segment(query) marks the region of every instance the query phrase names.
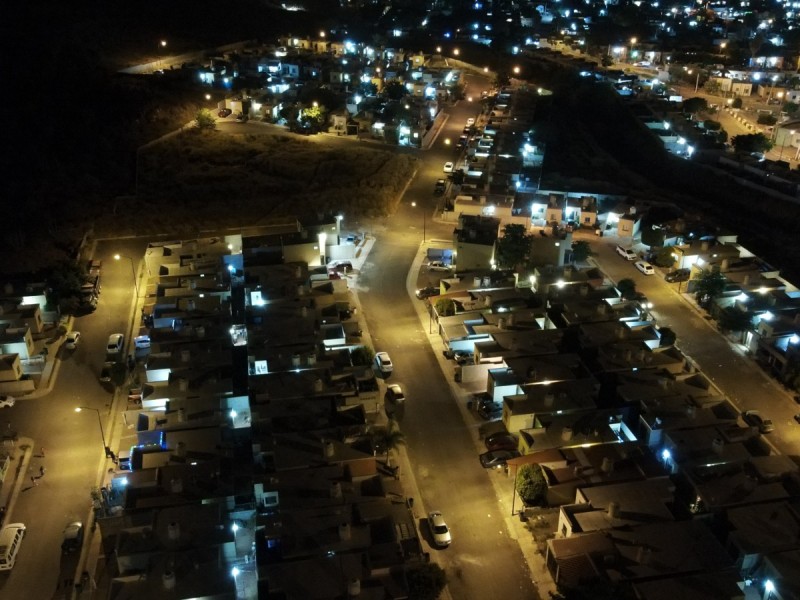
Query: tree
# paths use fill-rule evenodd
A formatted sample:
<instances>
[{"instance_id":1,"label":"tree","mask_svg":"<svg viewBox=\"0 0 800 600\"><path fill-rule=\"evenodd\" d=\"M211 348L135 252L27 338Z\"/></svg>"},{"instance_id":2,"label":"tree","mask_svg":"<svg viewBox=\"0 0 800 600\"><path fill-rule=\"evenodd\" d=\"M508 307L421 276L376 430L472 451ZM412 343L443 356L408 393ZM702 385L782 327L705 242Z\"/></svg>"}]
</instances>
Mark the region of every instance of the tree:
<instances>
[{"instance_id":1,"label":"tree","mask_svg":"<svg viewBox=\"0 0 800 600\"><path fill-rule=\"evenodd\" d=\"M741 109L743 105L743 101L742 98L738 97L734 98L732 104L731 103L732 108L737 109Z\"/></svg>"},{"instance_id":2,"label":"tree","mask_svg":"<svg viewBox=\"0 0 800 600\"><path fill-rule=\"evenodd\" d=\"M635 299L636 295L636 284L632 279L628 278L624 278L619 281L616 286L622 298L629 300Z\"/></svg>"},{"instance_id":3,"label":"tree","mask_svg":"<svg viewBox=\"0 0 800 600\"><path fill-rule=\"evenodd\" d=\"M72 297L80 296L81 287L85 280L87 273L85 269L74 262L70 261L61 261L51 268L47 276L47 284L49 289L48 300L57 304L60 300Z\"/></svg>"},{"instance_id":4,"label":"tree","mask_svg":"<svg viewBox=\"0 0 800 600\"><path fill-rule=\"evenodd\" d=\"M390 419L387 426L374 429L372 435L372 444L375 451L385 453L387 466L391 466L391 452L399 450L400 446L404 446L406 442L404 434L400 430L396 420Z\"/></svg>"},{"instance_id":5,"label":"tree","mask_svg":"<svg viewBox=\"0 0 800 600\"><path fill-rule=\"evenodd\" d=\"M786 102L783 106L783 111L790 115L794 115L800 108L800 104L792 102Z\"/></svg>"},{"instance_id":6,"label":"tree","mask_svg":"<svg viewBox=\"0 0 800 600\"><path fill-rule=\"evenodd\" d=\"M572 260L574 263L585 262L587 258L596 254L591 249L590 245L587 241L582 240L572 243Z\"/></svg>"},{"instance_id":7,"label":"tree","mask_svg":"<svg viewBox=\"0 0 800 600\"><path fill-rule=\"evenodd\" d=\"M525 226L520 224L507 224L503 230L503 236L497 240L497 249L498 265L502 268L516 269L521 265L525 264L530 253L531 237L527 232Z\"/></svg>"},{"instance_id":8,"label":"tree","mask_svg":"<svg viewBox=\"0 0 800 600\"><path fill-rule=\"evenodd\" d=\"M657 266L664 268L668 268L672 267L675 262L675 258L673 255L672 248L668 247L662 247L656 254L653 261Z\"/></svg>"},{"instance_id":9,"label":"tree","mask_svg":"<svg viewBox=\"0 0 800 600\"><path fill-rule=\"evenodd\" d=\"M604 55L601 60L601 65L604 67L609 67L613 65L613 59L608 55Z\"/></svg>"},{"instance_id":10,"label":"tree","mask_svg":"<svg viewBox=\"0 0 800 600\"><path fill-rule=\"evenodd\" d=\"M451 316L455 314L455 309L456 309L454 301L451 299L439 299L435 304L435 310L438 315L447 316Z\"/></svg>"},{"instance_id":11,"label":"tree","mask_svg":"<svg viewBox=\"0 0 800 600\"><path fill-rule=\"evenodd\" d=\"M754 134L738 135L731 138L731 143L737 153L767 152L772 147L772 143L766 135L760 133Z\"/></svg>"},{"instance_id":12,"label":"tree","mask_svg":"<svg viewBox=\"0 0 800 600\"><path fill-rule=\"evenodd\" d=\"M537 464L526 464L519 467L516 478L516 489L526 506L541 506L545 504L547 489L547 485L545 477L541 467Z\"/></svg>"},{"instance_id":13,"label":"tree","mask_svg":"<svg viewBox=\"0 0 800 600\"><path fill-rule=\"evenodd\" d=\"M700 306L707 307L713 300L722 295L727 282L725 276L716 269L711 270L704 270L700 277L695 280L695 288L694 286L695 298Z\"/></svg>"},{"instance_id":14,"label":"tree","mask_svg":"<svg viewBox=\"0 0 800 600\"><path fill-rule=\"evenodd\" d=\"M690 114L693 114L706 111L708 108L708 103L706 99L699 97L695 97L687 99L683 103L683 112Z\"/></svg>"},{"instance_id":15,"label":"tree","mask_svg":"<svg viewBox=\"0 0 800 600\"><path fill-rule=\"evenodd\" d=\"M717 318L717 322L721 330L727 332L741 332L749 330L752 325L752 312L742 310L735 306L730 306L723 309Z\"/></svg>"},{"instance_id":16,"label":"tree","mask_svg":"<svg viewBox=\"0 0 800 600\"><path fill-rule=\"evenodd\" d=\"M350 355L353 365L359 365L368 366L372 364L375 354L372 348L368 346L361 346L351 350Z\"/></svg>"},{"instance_id":17,"label":"tree","mask_svg":"<svg viewBox=\"0 0 800 600\"><path fill-rule=\"evenodd\" d=\"M209 109L203 108L198 111L196 115L195 120L197 127L202 130L214 130L216 127L216 120L212 113Z\"/></svg>"},{"instance_id":18,"label":"tree","mask_svg":"<svg viewBox=\"0 0 800 600\"><path fill-rule=\"evenodd\" d=\"M401 81L394 80L387 83L384 88L384 92L389 99L394 100L401 100L408 92L407 88L403 84Z\"/></svg>"},{"instance_id":19,"label":"tree","mask_svg":"<svg viewBox=\"0 0 800 600\"><path fill-rule=\"evenodd\" d=\"M408 584L409 598L412 600L437 600L447 584L446 572L437 563L429 562L409 570L406 575Z\"/></svg>"},{"instance_id":20,"label":"tree","mask_svg":"<svg viewBox=\"0 0 800 600\"><path fill-rule=\"evenodd\" d=\"M498 69L493 80L493 86L498 88L506 86L510 84L510 79L509 72L505 69Z\"/></svg>"},{"instance_id":21,"label":"tree","mask_svg":"<svg viewBox=\"0 0 800 600\"><path fill-rule=\"evenodd\" d=\"M318 130L324 125L325 119L325 111L324 107L317 105L313 105L302 110L301 122L302 121L309 124L313 129Z\"/></svg>"},{"instance_id":22,"label":"tree","mask_svg":"<svg viewBox=\"0 0 800 600\"><path fill-rule=\"evenodd\" d=\"M757 123L760 124L770 126L777 124L777 117L771 114L760 114L757 118Z\"/></svg>"}]
</instances>

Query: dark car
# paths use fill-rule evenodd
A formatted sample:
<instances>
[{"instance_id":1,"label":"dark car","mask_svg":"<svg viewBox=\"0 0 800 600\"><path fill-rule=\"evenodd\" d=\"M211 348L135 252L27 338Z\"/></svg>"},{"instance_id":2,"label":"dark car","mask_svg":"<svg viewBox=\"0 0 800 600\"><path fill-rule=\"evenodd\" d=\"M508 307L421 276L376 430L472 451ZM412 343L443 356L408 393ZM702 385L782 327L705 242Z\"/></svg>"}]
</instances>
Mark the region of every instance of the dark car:
<instances>
[{"instance_id":1,"label":"dark car","mask_svg":"<svg viewBox=\"0 0 800 600\"><path fill-rule=\"evenodd\" d=\"M759 432L763 434L774 432L774 423L769 419L762 417L759 411L755 410L749 410L744 413L743 416L744 421L749 425L758 428Z\"/></svg>"},{"instance_id":2,"label":"dark car","mask_svg":"<svg viewBox=\"0 0 800 600\"><path fill-rule=\"evenodd\" d=\"M478 405L477 412L483 418L487 420L491 420L499 418L502 416L502 405L491 400L481 400Z\"/></svg>"},{"instance_id":3,"label":"dark car","mask_svg":"<svg viewBox=\"0 0 800 600\"><path fill-rule=\"evenodd\" d=\"M446 189L446 179L438 179L435 184L434 189L434 193L437 195L441 195L445 193Z\"/></svg>"},{"instance_id":4,"label":"dark car","mask_svg":"<svg viewBox=\"0 0 800 600\"><path fill-rule=\"evenodd\" d=\"M514 436L507 432L498 432L487 436L484 440L487 451L502 450L516 450L518 446L518 442Z\"/></svg>"},{"instance_id":5,"label":"dark car","mask_svg":"<svg viewBox=\"0 0 800 600\"><path fill-rule=\"evenodd\" d=\"M485 468L501 468L506 466L507 460L521 456L519 452L515 450L494 450L481 454L479 458L481 465Z\"/></svg>"},{"instance_id":6,"label":"dark car","mask_svg":"<svg viewBox=\"0 0 800 600\"><path fill-rule=\"evenodd\" d=\"M219 118L225 118L231 115L232 114L232 110L227 108L223 108L225 109L221 109L218 113Z\"/></svg>"},{"instance_id":7,"label":"dark car","mask_svg":"<svg viewBox=\"0 0 800 600\"><path fill-rule=\"evenodd\" d=\"M84 535L84 530L82 522L76 521L67 525L63 533L63 539L61 547L63 553L70 553L76 550L79 550L82 544Z\"/></svg>"},{"instance_id":8,"label":"dark car","mask_svg":"<svg viewBox=\"0 0 800 600\"><path fill-rule=\"evenodd\" d=\"M416 297L419 299L424 299L440 295L440 288L430 286L416 290Z\"/></svg>"},{"instance_id":9,"label":"dark car","mask_svg":"<svg viewBox=\"0 0 800 600\"><path fill-rule=\"evenodd\" d=\"M684 282L690 280L690 270L685 268L675 270L665 275L665 281L672 283L679 282Z\"/></svg>"}]
</instances>

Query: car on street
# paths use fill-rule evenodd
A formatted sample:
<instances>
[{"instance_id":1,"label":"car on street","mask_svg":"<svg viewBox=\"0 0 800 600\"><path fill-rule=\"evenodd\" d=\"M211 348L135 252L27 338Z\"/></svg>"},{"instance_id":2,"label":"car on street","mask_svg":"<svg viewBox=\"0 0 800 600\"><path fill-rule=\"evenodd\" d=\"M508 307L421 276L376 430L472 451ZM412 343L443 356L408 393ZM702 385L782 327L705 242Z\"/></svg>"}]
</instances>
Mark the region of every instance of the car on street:
<instances>
[{"instance_id":1,"label":"car on street","mask_svg":"<svg viewBox=\"0 0 800 600\"><path fill-rule=\"evenodd\" d=\"M390 402L395 404L404 402L405 398L404 394L400 385L398 384L390 384L387 388L385 396L386 401Z\"/></svg>"},{"instance_id":2,"label":"car on street","mask_svg":"<svg viewBox=\"0 0 800 600\"><path fill-rule=\"evenodd\" d=\"M113 368L115 363L110 361L104 363L102 367L100 372L99 379L102 382L110 382Z\"/></svg>"},{"instance_id":3,"label":"car on street","mask_svg":"<svg viewBox=\"0 0 800 600\"><path fill-rule=\"evenodd\" d=\"M134 338L134 345L135 349L147 349L151 347L151 340L149 335L141 335Z\"/></svg>"},{"instance_id":4,"label":"car on street","mask_svg":"<svg viewBox=\"0 0 800 600\"><path fill-rule=\"evenodd\" d=\"M451 267L442 261L438 260L433 260L428 263L428 269L432 271L450 271Z\"/></svg>"},{"instance_id":5,"label":"car on street","mask_svg":"<svg viewBox=\"0 0 800 600\"><path fill-rule=\"evenodd\" d=\"M646 275L654 275L655 273L653 266L649 262L645 261L637 261L633 264L639 271Z\"/></svg>"},{"instance_id":6,"label":"car on street","mask_svg":"<svg viewBox=\"0 0 800 600\"><path fill-rule=\"evenodd\" d=\"M375 361L378 368L381 373L385 375L393 372L393 364L389 355L387 352L378 352L375 356Z\"/></svg>"},{"instance_id":7,"label":"car on street","mask_svg":"<svg viewBox=\"0 0 800 600\"><path fill-rule=\"evenodd\" d=\"M744 421L749 425L757 428L759 432L764 434L774 432L774 423L769 419L763 418L758 410L748 410L743 415Z\"/></svg>"},{"instance_id":8,"label":"car on street","mask_svg":"<svg viewBox=\"0 0 800 600\"><path fill-rule=\"evenodd\" d=\"M0 395L0 408L7 408L13 407L15 403L15 399L13 396L5 395Z\"/></svg>"},{"instance_id":9,"label":"car on street","mask_svg":"<svg viewBox=\"0 0 800 600\"><path fill-rule=\"evenodd\" d=\"M428 523L431 530L434 545L441 548L447 547L451 544L452 538L451 533L447 525L441 512L437 511L431 511L428 516Z\"/></svg>"},{"instance_id":10,"label":"car on street","mask_svg":"<svg viewBox=\"0 0 800 600\"><path fill-rule=\"evenodd\" d=\"M519 444L512 434L504 431L491 434L484 439L485 446L487 451L502 450L516 450Z\"/></svg>"},{"instance_id":11,"label":"car on street","mask_svg":"<svg viewBox=\"0 0 800 600\"><path fill-rule=\"evenodd\" d=\"M83 523L79 521L75 521L66 526L63 532L63 540L61 545L62 551L65 554L73 552L80 549L83 541L84 531Z\"/></svg>"},{"instance_id":12,"label":"car on street","mask_svg":"<svg viewBox=\"0 0 800 600\"><path fill-rule=\"evenodd\" d=\"M79 331L73 331L68 333L65 340L65 348L68 350L75 350L80 340L81 335Z\"/></svg>"},{"instance_id":13,"label":"car on street","mask_svg":"<svg viewBox=\"0 0 800 600\"><path fill-rule=\"evenodd\" d=\"M671 283L688 281L690 278L690 269L682 268L684 269L677 269L665 275L665 281Z\"/></svg>"},{"instance_id":14,"label":"car on street","mask_svg":"<svg viewBox=\"0 0 800 600\"><path fill-rule=\"evenodd\" d=\"M500 450L495 450L484 453L479 456L480 463L485 468L502 468L506 466L507 460L521 456L519 452L515 450L508 450L502 449Z\"/></svg>"},{"instance_id":15,"label":"car on street","mask_svg":"<svg viewBox=\"0 0 800 600\"><path fill-rule=\"evenodd\" d=\"M615 246L615 251L621 256L627 260L632 261L636 260L637 256L635 252L630 248L626 248L620 245Z\"/></svg>"},{"instance_id":16,"label":"car on street","mask_svg":"<svg viewBox=\"0 0 800 600\"><path fill-rule=\"evenodd\" d=\"M434 193L437 195L443 195L446 190L446 179L438 179L435 184L434 189Z\"/></svg>"},{"instance_id":17,"label":"car on street","mask_svg":"<svg viewBox=\"0 0 800 600\"><path fill-rule=\"evenodd\" d=\"M219 118L225 118L231 115L232 114L232 110L227 108L223 108L225 109L221 109L218 113Z\"/></svg>"},{"instance_id":18,"label":"car on street","mask_svg":"<svg viewBox=\"0 0 800 600\"><path fill-rule=\"evenodd\" d=\"M456 351L453 353L453 357L456 363L460 365L467 365L474 364L474 353L465 351Z\"/></svg>"},{"instance_id":19,"label":"car on street","mask_svg":"<svg viewBox=\"0 0 800 600\"><path fill-rule=\"evenodd\" d=\"M452 173L454 169L454 163L449 161L444 164L443 168L443 172L446 173Z\"/></svg>"},{"instance_id":20,"label":"car on street","mask_svg":"<svg viewBox=\"0 0 800 600\"><path fill-rule=\"evenodd\" d=\"M431 286L422 288L416 290L416 297L419 299L424 299L440 295L440 288Z\"/></svg>"},{"instance_id":21,"label":"car on street","mask_svg":"<svg viewBox=\"0 0 800 600\"><path fill-rule=\"evenodd\" d=\"M800 413L796 414L795 413L794 417L793 417L796 422L800 424Z\"/></svg>"},{"instance_id":22,"label":"car on street","mask_svg":"<svg viewBox=\"0 0 800 600\"><path fill-rule=\"evenodd\" d=\"M110 335L107 342L107 354L119 354L122 350L124 343L124 334L120 333L116 333Z\"/></svg>"},{"instance_id":23,"label":"car on street","mask_svg":"<svg viewBox=\"0 0 800 600\"><path fill-rule=\"evenodd\" d=\"M475 119L471 117L467 119L466 124L469 127L474 125L475 123Z\"/></svg>"}]
</instances>

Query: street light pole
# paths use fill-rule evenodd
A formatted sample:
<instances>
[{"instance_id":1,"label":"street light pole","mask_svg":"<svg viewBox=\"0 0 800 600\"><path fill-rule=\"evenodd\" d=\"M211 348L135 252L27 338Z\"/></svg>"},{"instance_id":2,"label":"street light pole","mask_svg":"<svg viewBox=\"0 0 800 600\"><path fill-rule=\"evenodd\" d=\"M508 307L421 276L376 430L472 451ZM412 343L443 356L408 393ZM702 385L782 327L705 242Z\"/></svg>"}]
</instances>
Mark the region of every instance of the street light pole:
<instances>
[{"instance_id":1,"label":"street light pole","mask_svg":"<svg viewBox=\"0 0 800 600\"><path fill-rule=\"evenodd\" d=\"M133 279L137 297L138 299L139 294L139 290L135 267L134 268L134 263L132 258L124 255L114 254L114 259L118 261L123 258L124 258L130 261Z\"/></svg>"},{"instance_id":2,"label":"street light pole","mask_svg":"<svg viewBox=\"0 0 800 600\"><path fill-rule=\"evenodd\" d=\"M425 243L426 239L426 216L424 207L420 206L423 214L423 243ZM412 201L411 204L412 207L416 207L417 203L414 201Z\"/></svg>"},{"instance_id":3,"label":"street light pole","mask_svg":"<svg viewBox=\"0 0 800 600\"><path fill-rule=\"evenodd\" d=\"M74 412L81 412L84 410L90 410L96 412L100 429L101 437L104 448L104 451L106 451L106 455L108 455L108 447L107 445L99 409L88 407L76 407Z\"/></svg>"}]
</instances>

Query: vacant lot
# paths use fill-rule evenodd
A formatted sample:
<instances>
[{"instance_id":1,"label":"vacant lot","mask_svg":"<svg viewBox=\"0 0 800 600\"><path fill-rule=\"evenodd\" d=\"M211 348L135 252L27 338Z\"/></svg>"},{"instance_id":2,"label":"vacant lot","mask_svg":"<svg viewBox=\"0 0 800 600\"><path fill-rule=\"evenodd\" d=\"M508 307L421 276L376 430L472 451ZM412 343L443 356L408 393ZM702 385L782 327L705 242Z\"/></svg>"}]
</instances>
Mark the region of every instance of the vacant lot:
<instances>
[{"instance_id":1,"label":"vacant lot","mask_svg":"<svg viewBox=\"0 0 800 600\"><path fill-rule=\"evenodd\" d=\"M142 151L139 158L138 193L136 198L125 199L96 224L96 233L112 230L133 233L182 232L212 228L263 224L282 216L342 212L354 216L378 216L392 212L401 192L414 171L417 162L413 157L359 147L335 148L286 136L230 136L219 133L191 130Z\"/></svg>"}]
</instances>

